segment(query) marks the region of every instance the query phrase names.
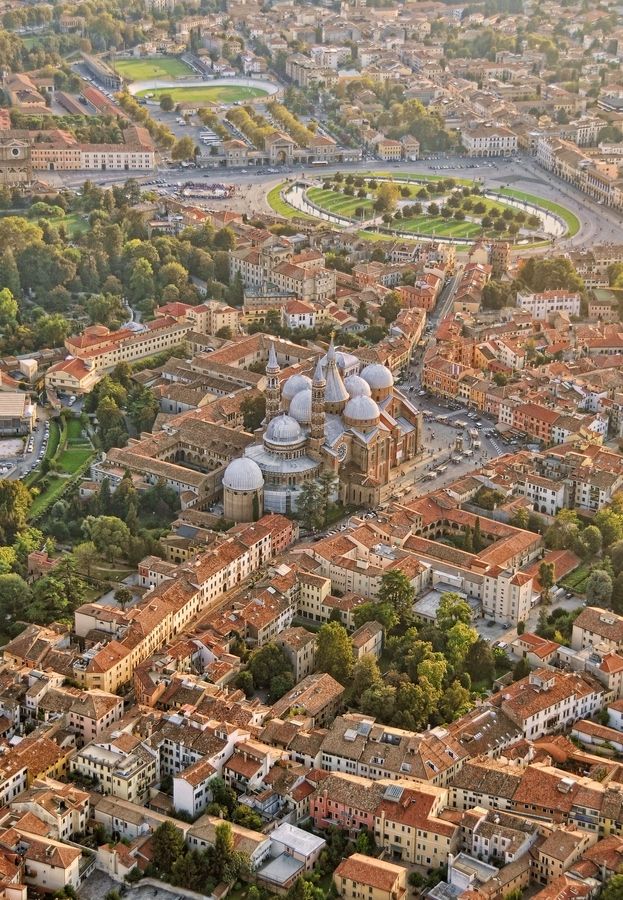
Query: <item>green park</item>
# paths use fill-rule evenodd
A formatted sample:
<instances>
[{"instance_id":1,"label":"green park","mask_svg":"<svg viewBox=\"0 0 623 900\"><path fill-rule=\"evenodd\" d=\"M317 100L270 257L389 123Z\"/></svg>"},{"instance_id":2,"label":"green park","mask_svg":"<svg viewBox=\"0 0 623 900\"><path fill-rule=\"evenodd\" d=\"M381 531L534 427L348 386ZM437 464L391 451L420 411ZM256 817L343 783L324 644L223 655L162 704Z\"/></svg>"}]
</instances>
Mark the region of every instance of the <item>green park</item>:
<instances>
[{"instance_id":1,"label":"green park","mask_svg":"<svg viewBox=\"0 0 623 900\"><path fill-rule=\"evenodd\" d=\"M306 188L305 199L318 210L318 219L324 211L358 223L364 228L373 222L384 232L467 240L481 238L494 238L532 244L546 241L541 214L551 213L562 222L568 238L578 232L580 224L576 216L560 204L510 188L495 188L495 196L486 196L486 188L481 182L462 178L400 173L393 175L382 172L343 175L339 172L328 176ZM272 188L267 197L268 204L277 212L287 217L302 215L288 199L288 184L284 183ZM312 216L311 208L305 207L305 218ZM524 209L518 203L526 204Z\"/></svg>"}]
</instances>

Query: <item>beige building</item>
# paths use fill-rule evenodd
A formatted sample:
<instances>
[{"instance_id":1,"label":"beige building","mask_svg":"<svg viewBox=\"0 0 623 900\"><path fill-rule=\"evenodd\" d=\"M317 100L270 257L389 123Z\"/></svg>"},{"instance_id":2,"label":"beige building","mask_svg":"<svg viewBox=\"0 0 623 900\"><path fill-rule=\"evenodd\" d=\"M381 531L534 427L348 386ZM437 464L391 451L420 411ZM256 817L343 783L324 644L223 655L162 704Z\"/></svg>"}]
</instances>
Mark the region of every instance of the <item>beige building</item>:
<instances>
[{"instance_id":1,"label":"beige building","mask_svg":"<svg viewBox=\"0 0 623 900\"><path fill-rule=\"evenodd\" d=\"M151 749L138 738L122 732L116 739L89 744L76 753L70 761L70 771L95 780L101 793L114 796L127 801L140 803L148 797L150 787L159 777L159 761L158 752Z\"/></svg>"},{"instance_id":2,"label":"beige building","mask_svg":"<svg viewBox=\"0 0 623 900\"><path fill-rule=\"evenodd\" d=\"M292 665L295 681L297 683L313 673L315 668L316 646L316 635L302 627L291 627L281 632L275 639L275 643L282 647Z\"/></svg>"},{"instance_id":3,"label":"beige building","mask_svg":"<svg viewBox=\"0 0 623 900\"><path fill-rule=\"evenodd\" d=\"M346 900L401 900L406 894L406 878L407 870L403 867L387 861L374 858L359 853L355 853L341 861L335 871L333 877L333 882L338 895Z\"/></svg>"}]
</instances>

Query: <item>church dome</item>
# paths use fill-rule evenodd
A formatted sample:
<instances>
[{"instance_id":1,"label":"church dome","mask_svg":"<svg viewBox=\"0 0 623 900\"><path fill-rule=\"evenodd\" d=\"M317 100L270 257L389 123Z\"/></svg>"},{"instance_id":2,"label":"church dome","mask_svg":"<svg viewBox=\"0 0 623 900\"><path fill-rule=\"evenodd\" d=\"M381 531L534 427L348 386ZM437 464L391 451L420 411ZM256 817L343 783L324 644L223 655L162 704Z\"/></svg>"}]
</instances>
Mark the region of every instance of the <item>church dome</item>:
<instances>
[{"instance_id":1,"label":"church dome","mask_svg":"<svg viewBox=\"0 0 623 900\"><path fill-rule=\"evenodd\" d=\"M232 460L225 470L223 477L223 487L235 491L247 492L261 489L264 484L263 476L260 468L253 460L243 457Z\"/></svg>"},{"instance_id":2,"label":"church dome","mask_svg":"<svg viewBox=\"0 0 623 900\"><path fill-rule=\"evenodd\" d=\"M370 385L363 378L358 375L349 375L344 381L344 385L350 397L352 398L360 396L370 396L371 392Z\"/></svg>"},{"instance_id":3,"label":"church dome","mask_svg":"<svg viewBox=\"0 0 623 900\"><path fill-rule=\"evenodd\" d=\"M285 400L291 401L294 396L301 391L311 388L311 379L307 376L300 374L294 374L288 378L283 387L282 395Z\"/></svg>"},{"instance_id":4,"label":"church dome","mask_svg":"<svg viewBox=\"0 0 623 900\"><path fill-rule=\"evenodd\" d=\"M283 414L271 420L266 430L265 437L270 443L275 444L286 445L295 444L304 438L299 423L289 415Z\"/></svg>"},{"instance_id":5,"label":"church dome","mask_svg":"<svg viewBox=\"0 0 623 900\"><path fill-rule=\"evenodd\" d=\"M344 419L349 422L355 423L366 422L378 422L380 415L380 411L378 406L374 400L366 396L359 396L351 399L346 405L344 412Z\"/></svg>"},{"instance_id":6,"label":"church dome","mask_svg":"<svg viewBox=\"0 0 623 900\"><path fill-rule=\"evenodd\" d=\"M393 387L394 381L391 371L385 366L381 364L372 364L365 367L361 373L361 377L366 381L372 390L379 390Z\"/></svg>"},{"instance_id":7,"label":"church dome","mask_svg":"<svg viewBox=\"0 0 623 900\"><path fill-rule=\"evenodd\" d=\"M312 392L309 388L298 392L291 401L289 411L289 415L301 425L306 425L311 422L312 404Z\"/></svg>"}]
</instances>

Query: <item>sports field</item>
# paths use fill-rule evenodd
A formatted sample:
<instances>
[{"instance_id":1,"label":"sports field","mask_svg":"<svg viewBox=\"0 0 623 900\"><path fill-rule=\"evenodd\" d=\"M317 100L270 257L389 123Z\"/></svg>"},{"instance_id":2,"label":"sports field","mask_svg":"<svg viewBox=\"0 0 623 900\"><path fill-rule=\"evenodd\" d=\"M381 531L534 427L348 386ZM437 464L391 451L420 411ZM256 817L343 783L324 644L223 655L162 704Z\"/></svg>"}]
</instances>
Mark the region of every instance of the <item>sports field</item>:
<instances>
[{"instance_id":1,"label":"sports field","mask_svg":"<svg viewBox=\"0 0 623 900\"><path fill-rule=\"evenodd\" d=\"M146 57L134 59L118 59L113 62L114 69L123 77L129 81L138 81L162 78L179 78L188 77L194 74L191 68L178 57Z\"/></svg>"},{"instance_id":2,"label":"sports field","mask_svg":"<svg viewBox=\"0 0 623 900\"><path fill-rule=\"evenodd\" d=\"M200 102L229 104L247 100L266 95L267 91L260 88L232 85L207 85L166 88L146 89L138 92L137 96L142 97L148 94L153 94L155 99L159 99L164 94L170 95L174 102Z\"/></svg>"}]
</instances>

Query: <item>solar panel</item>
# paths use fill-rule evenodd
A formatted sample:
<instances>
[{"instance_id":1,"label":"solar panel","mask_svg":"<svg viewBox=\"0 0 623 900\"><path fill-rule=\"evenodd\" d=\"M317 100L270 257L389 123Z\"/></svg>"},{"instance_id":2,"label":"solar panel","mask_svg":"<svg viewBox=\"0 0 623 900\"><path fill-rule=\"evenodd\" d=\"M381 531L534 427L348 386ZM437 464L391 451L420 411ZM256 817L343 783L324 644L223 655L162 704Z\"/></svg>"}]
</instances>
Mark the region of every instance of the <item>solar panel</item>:
<instances>
[{"instance_id":1,"label":"solar panel","mask_svg":"<svg viewBox=\"0 0 623 900\"><path fill-rule=\"evenodd\" d=\"M384 799L396 802L400 800L404 790L404 788L398 785L389 785L386 789L384 793Z\"/></svg>"}]
</instances>

